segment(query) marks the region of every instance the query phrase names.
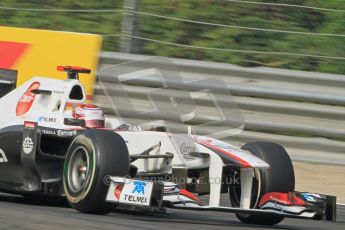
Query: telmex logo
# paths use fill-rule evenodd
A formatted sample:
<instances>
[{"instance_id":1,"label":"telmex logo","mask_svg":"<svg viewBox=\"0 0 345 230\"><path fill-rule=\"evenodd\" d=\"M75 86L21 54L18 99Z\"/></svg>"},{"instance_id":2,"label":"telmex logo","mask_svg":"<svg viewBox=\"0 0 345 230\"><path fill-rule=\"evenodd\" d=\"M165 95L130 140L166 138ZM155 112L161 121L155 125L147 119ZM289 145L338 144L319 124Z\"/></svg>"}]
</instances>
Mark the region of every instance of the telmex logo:
<instances>
[{"instance_id":1,"label":"telmex logo","mask_svg":"<svg viewBox=\"0 0 345 230\"><path fill-rule=\"evenodd\" d=\"M135 186L132 192L134 195L134 193L141 194L145 194L145 187L147 184L146 182L142 181L134 181L134 184Z\"/></svg>"},{"instance_id":2,"label":"telmex logo","mask_svg":"<svg viewBox=\"0 0 345 230\"><path fill-rule=\"evenodd\" d=\"M56 118L48 117L41 117L37 120L40 122L48 122L46 123L52 122L56 122Z\"/></svg>"},{"instance_id":3,"label":"telmex logo","mask_svg":"<svg viewBox=\"0 0 345 230\"><path fill-rule=\"evenodd\" d=\"M36 95L31 92L31 91L39 88L40 84L39 82L35 82L30 85L30 86L25 92L19 100L16 107L16 114L17 116L21 116L27 113L30 109L32 105Z\"/></svg>"}]
</instances>

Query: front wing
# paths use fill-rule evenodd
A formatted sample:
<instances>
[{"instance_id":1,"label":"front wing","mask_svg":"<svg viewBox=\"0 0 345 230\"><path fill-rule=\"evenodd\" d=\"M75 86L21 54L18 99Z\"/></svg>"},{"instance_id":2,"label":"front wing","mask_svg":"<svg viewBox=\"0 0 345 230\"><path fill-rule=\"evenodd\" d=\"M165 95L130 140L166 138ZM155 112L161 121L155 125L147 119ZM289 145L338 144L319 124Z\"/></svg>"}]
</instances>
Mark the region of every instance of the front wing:
<instances>
[{"instance_id":1,"label":"front wing","mask_svg":"<svg viewBox=\"0 0 345 230\"><path fill-rule=\"evenodd\" d=\"M180 186L171 182L160 182L137 180L118 177L110 177L109 190L105 201L116 203L125 208L137 210L148 210L152 211L157 210L162 211L166 208L202 211L213 211L234 213L243 214L253 214L265 217L274 216L282 216L290 218L321 219L332 221L336 221L336 197L319 194L302 192L280 193L269 193L264 195L261 199L258 208L252 209L229 207L202 205L199 198L185 190L180 188Z\"/></svg>"}]
</instances>

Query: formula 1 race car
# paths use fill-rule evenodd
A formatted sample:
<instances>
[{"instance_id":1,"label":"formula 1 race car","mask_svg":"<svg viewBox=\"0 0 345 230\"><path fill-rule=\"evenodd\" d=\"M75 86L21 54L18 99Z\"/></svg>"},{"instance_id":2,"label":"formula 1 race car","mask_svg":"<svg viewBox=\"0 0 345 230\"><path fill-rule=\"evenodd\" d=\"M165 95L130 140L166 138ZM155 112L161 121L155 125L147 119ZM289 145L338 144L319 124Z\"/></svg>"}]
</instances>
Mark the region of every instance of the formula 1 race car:
<instances>
[{"instance_id":1,"label":"formula 1 race car","mask_svg":"<svg viewBox=\"0 0 345 230\"><path fill-rule=\"evenodd\" d=\"M286 217L335 220L336 197L326 195L295 191L295 179L293 166L289 156L282 146L274 143L262 142L248 143L239 148L225 142L204 136L196 136L191 133L181 134L170 133L163 127L155 127L145 130L140 127L132 127L115 118L105 118L103 112L98 106L85 103L86 99L85 91L79 80L79 73L90 73L91 70L73 66L59 66L58 70L67 72L67 80L58 80L49 78L35 77L7 94L0 99L0 191L28 196L65 196L72 207L81 212L95 214L105 214L111 211L114 207L165 212L166 208L217 211L235 213L240 220L245 223L272 225L279 223ZM221 206L221 194L228 193L229 206ZM201 200L202 195L209 195L208 201Z\"/></svg>"}]
</instances>

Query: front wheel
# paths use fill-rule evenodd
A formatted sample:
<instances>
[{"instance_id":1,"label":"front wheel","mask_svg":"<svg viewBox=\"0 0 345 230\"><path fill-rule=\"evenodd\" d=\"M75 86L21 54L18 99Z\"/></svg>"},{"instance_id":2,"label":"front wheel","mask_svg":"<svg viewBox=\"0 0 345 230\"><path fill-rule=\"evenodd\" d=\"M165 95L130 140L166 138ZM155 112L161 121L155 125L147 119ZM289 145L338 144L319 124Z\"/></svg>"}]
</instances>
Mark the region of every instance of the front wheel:
<instances>
[{"instance_id":1,"label":"front wheel","mask_svg":"<svg viewBox=\"0 0 345 230\"><path fill-rule=\"evenodd\" d=\"M106 182L107 176L125 176L129 174L129 156L126 144L121 136L111 131L101 130L91 130L84 131L81 135L77 136L70 146L67 153L64 166L63 181L64 192L68 201L73 208L81 212L96 214L105 214L111 211L111 207L105 201L108 186Z\"/></svg>"},{"instance_id":2,"label":"front wheel","mask_svg":"<svg viewBox=\"0 0 345 230\"><path fill-rule=\"evenodd\" d=\"M270 165L269 169L254 170L253 177L253 183L251 204L251 208L257 208L258 201L260 200L263 195L269 192L290 192L295 190L295 179L293 166L290 157L284 148L278 144L267 142L251 142L243 146L242 149L246 150L265 161ZM282 221L285 217L277 216L263 216L248 214L236 214L237 218L244 223L266 225L274 225ZM234 207L240 207L241 186L235 184L230 186L229 191L231 205Z\"/></svg>"}]
</instances>

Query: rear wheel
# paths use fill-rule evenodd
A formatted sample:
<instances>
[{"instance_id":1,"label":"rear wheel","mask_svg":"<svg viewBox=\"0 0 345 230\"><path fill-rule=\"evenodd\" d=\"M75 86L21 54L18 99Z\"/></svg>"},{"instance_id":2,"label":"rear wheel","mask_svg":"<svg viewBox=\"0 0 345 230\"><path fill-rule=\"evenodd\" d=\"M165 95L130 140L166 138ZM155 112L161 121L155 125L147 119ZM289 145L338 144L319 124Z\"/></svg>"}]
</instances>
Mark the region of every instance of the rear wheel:
<instances>
[{"instance_id":1,"label":"rear wheel","mask_svg":"<svg viewBox=\"0 0 345 230\"><path fill-rule=\"evenodd\" d=\"M64 191L67 199L72 207L81 212L97 214L105 214L111 211L111 206L105 202L108 186L105 179L109 176L125 176L129 174L129 157L127 147L121 136L111 131L101 130L88 130L75 138L70 147L67 153L64 166L63 181Z\"/></svg>"},{"instance_id":2,"label":"rear wheel","mask_svg":"<svg viewBox=\"0 0 345 230\"><path fill-rule=\"evenodd\" d=\"M243 146L242 149L249 151L254 155L262 159L270 165L269 169L254 170L253 177L252 197L251 202L251 208L256 208L261 197L268 192L290 192L295 190L295 179L293 166L290 158L285 149L281 146L277 144L268 142L252 142ZM276 224L282 221L285 217L277 216L264 216L248 214L235 214L242 222L251 224L272 225ZM229 187L230 200L233 207L240 207L241 185L234 184ZM239 172L235 175L239 177Z\"/></svg>"}]
</instances>

